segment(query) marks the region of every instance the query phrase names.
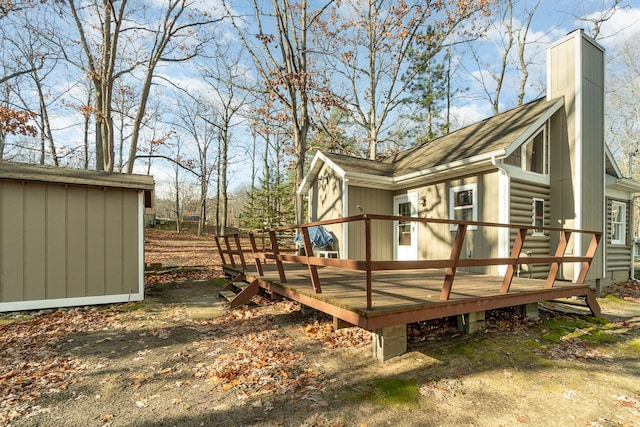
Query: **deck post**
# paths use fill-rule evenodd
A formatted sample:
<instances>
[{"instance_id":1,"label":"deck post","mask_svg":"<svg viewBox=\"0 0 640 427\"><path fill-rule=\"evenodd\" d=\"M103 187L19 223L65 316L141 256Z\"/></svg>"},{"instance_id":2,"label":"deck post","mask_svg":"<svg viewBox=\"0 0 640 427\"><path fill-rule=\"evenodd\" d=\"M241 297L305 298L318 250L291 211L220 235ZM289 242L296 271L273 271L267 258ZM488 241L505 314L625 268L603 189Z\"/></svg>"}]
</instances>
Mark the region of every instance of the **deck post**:
<instances>
[{"instance_id":1,"label":"deck post","mask_svg":"<svg viewBox=\"0 0 640 427\"><path fill-rule=\"evenodd\" d=\"M371 310L372 306L372 285L371 262L371 220L365 213L364 223L365 221L365 247L366 279L367 310ZM406 330L405 333L406 336Z\"/></svg>"},{"instance_id":2,"label":"deck post","mask_svg":"<svg viewBox=\"0 0 640 427\"><path fill-rule=\"evenodd\" d=\"M229 238L228 236L223 236L224 241L227 253L228 253L230 260L231 265L234 267L236 266L235 259L233 252L230 245Z\"/></svg>"},{"instance_id":3,"label":"deck post","mask_svg":"<svg viewBox=\"0 0 640 427\"><path fill-rule=\"evenodd\" d=\"M216 244L219 255L221 259L222 265L226 265L226 261L225 256L219 241L220 237L218 236L214 236L214 240Z\"/></svg>"},{"instance_id":4,"label":"deck post","mask_svg":"<svg viewBox=\"0 0 640 427\"><path fill-rule=\"evenodd\" d=\"M286 278L284 269L282 261L280 257L279 249L277 241L277 237L274 230L269 230L269 236L271 243L272 250L273 252L281 283L286 283Z\"/></svg>"},{"instance_id":5,"label":"deck post","mask_svg":"<svg viewBox=\"0 0 640 427\"><path fill-rule=\"evenodd\" d=\"M407 324L401 324L381 328L372 331L372 356L379 361L383 362L393 357L401 355L407 351Z\"/></svg>"},{"instance_id":6,"label":"deck post","mask_svg":"<svg viewBox=\"0 0 640 427\"><path fill-rule=\"evenodd\" d=\"M316 266L310 263L309 258L313 256L313 249L309 234L307 227L301 227L301 231L303 238L305 252L307 260L307 265L309 272L313 288L315 293L321 293L321 287L319 278Z\"/></svg>"},{"instance_id":7,"label":"deck post","mask_svg":"<svg viewBox=\"0 0 640 427\"><path fill-rule=\"evenodd\" d=\"M567 246L571 236L571 231L562 231L560 236L560 240L556 249L555 256L560 258L559 260L552 263L545 284L545 288L552 288L554 283L561 264L562 264L562 258L564 257Z\"/></svg>"},{"instance_id":8,"label":"deck post","mask_svg":"<svg viewBox=\"0 0 640 427\"><path fill-rule=\"evenodd\" d=\"M583 284L586 277L592 261L598 247L599 242L602 234L601 233L597 233L592 236L590 244L585 256L591 259L582 263L582 267L580 272L576 281L577 284Z\"/></svg>"},{"instance_id":9,"label":"deck post","mask_svg":"<svg viewBox=\"0 0 640 427\"><path fill-rule=\"evenodd\" d=\"M467 224L459 224L457 230L452 247L450 256L450 260L454 262L452 267L447 267L445 278L440 296L440 301L445 301L449 299L458 264L462 250L467 227Z\"/></svg>"},{"instance_id":10,"label":"deck post","mask_svg":"<svg viewBox=\"0 0 640 427\"><path fill-rule=\"evenodd\" d=\"M243 272L246 272L247 270L246 262L245 261L244 254L242 249L240 240L239 233L234 233L234 239L235 241L238 254L242 267Z\"/></svg>"},{"instance_id":11,"label":"deck post","mask_svg":"<svg viewBox=\"0 0 640 427\"><path fill-rule=\"evenodd\" d=\"M516 237L510 256L511 258L515 258L515 261L514 261L508 265L503 280L500 291L502 293L508 293L511 285L516 268L516 265L518 261L523 247L527 232L527 228L519 228Z\"/></svg>"},{"instance_id":12,"label":"deck post","mask_svg":"<svg viewBox=\"0 0 640 427\"><path fill-rule=\"evenodd\" d=\"M254 255L254 259L256 267L256 270L260 276L263 276L264 274L262 266L262 263L259 258L255 255L258 251L254 233L250 231L249 235L251 247L252 251Z\"/></svg>"}]
</instances>

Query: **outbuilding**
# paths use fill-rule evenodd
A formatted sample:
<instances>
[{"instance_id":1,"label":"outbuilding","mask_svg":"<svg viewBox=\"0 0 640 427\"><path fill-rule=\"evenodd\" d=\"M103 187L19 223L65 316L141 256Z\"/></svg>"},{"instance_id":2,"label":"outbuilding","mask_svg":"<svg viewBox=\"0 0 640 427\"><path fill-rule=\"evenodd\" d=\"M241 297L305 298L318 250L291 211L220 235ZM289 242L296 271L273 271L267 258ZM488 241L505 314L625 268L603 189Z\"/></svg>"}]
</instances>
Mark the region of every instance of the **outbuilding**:
<instances>
[{"instance_id":1,"label":"outbuilding","mask_svg":"<svg viewBox=\"0 0 640 427\"><path fill-rule=\"evenodd\" d=\"M0 162L0 312L135 301L144 299L144 220L145 206L150 206L154 182L151 176L124 174Z\"/></svg>"}]
</instances>

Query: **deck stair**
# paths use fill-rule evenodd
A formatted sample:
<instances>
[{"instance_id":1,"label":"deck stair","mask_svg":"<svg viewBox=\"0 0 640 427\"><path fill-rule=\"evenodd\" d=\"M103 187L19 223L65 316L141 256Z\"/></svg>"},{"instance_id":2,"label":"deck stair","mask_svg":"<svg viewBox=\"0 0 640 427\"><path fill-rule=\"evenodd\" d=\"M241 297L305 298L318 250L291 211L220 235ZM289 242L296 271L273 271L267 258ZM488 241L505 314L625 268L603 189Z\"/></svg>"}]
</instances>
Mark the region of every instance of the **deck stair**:
<instances>
[{"instance_id":1,"label":"deck stair","mask_svg":"<svg viewBox=\"0 0 640 427\"><path fill-rule=\"evenodd\" d=\"M258 293L259 289L258 281L256 280L249 282L242 280L234 280L218 293L221 298L229 302L230 308L235 308L241 305L248 303L250 299Z\"/></svg>"}]
</instances>

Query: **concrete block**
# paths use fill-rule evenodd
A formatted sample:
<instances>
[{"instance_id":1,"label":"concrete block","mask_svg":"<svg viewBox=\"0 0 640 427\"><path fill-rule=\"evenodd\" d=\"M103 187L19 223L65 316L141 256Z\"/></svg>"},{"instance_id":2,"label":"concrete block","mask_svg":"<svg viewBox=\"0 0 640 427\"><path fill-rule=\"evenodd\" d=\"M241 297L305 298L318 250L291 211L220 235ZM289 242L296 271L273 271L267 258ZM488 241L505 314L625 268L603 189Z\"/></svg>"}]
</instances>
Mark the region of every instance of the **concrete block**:
<instances>
[{"instance_id":1,"label":"concrete block","mask_svg":"<svg viewBox=\"0 0 640 427\"><path fill-rule=\"evenodd\" d=\"M524 317L528 317L534 319L539 319L539 316L538 303L531 303L529 304L524 304L516 307L516 312L520 315Z\"/></svg>"},{"instance_id":2,"label":"concrete block","mask_svg":"<svg viewBox=\"0 0 640 427\"><path fill-rule=\"evenodd\" d=\"M485 330L485 311L480 311L478 312L471 313L460 315L458 315L458 330L466 334L472 334L476 332L483 331Z\"/></svg>"},{"instance_id":3,"label":"concrete block","mask_svg":"<svg viewBox=\"0 0 640 427\"><path fill-rule=\"evenodd\" d=\"M393 357L401 355L407 351L407 328L405 323L400 325L395 325L374 330L372 333L372 354L375 359L383 362Z\"/></svg>"}]
</instances>

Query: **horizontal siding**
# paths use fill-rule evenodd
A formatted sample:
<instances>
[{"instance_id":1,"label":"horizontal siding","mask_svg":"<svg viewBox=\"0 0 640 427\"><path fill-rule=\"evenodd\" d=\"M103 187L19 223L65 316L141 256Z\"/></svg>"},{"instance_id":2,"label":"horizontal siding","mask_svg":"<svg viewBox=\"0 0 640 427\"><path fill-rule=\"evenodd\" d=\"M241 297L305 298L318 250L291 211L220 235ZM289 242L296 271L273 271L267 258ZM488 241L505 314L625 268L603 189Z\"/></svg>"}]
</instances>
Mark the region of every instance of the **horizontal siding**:
<instances>
[{"instance_id":1,"label":"horizontal siding","mask_svg":"<svg viewBox=\"0 0 640 427\"><path fill-rule=\"evenodd\" d=\"M632 253L632 248L630 234L630 210L628 201L609 198L607 198L607 207L606 216L607 214L606 251L606 263L608 272L615 271L630 270L630 266ZM612 217L611 212L612 202L613 200L627 204L626 213L626 245L614 244L611 243L613 227L612 226Z\"/></svg>"},{"instance_id":2,"label":"horizontal siding","mask_svg":"<svg viewBox=\"0 0 640 427\"><path fill-rule=\"evenodd\" d=\"M541 199L544 201L544 226L550 226L550 186L541 184L528 182L516 179L511 179L510 208L510 223L514 224L533 225L533 199ZM543 256L550 255L550 238L548 234L542 235L535 235L530 231L526 238L522 252L528 256ZM526 265L521 268L526 271L522 273L535 278L543 278L547 276L549 269L549 265L539 264L534 265ZM516 230L511 230L511 248L515 242Z\"/></svg>"}]
</instances>

